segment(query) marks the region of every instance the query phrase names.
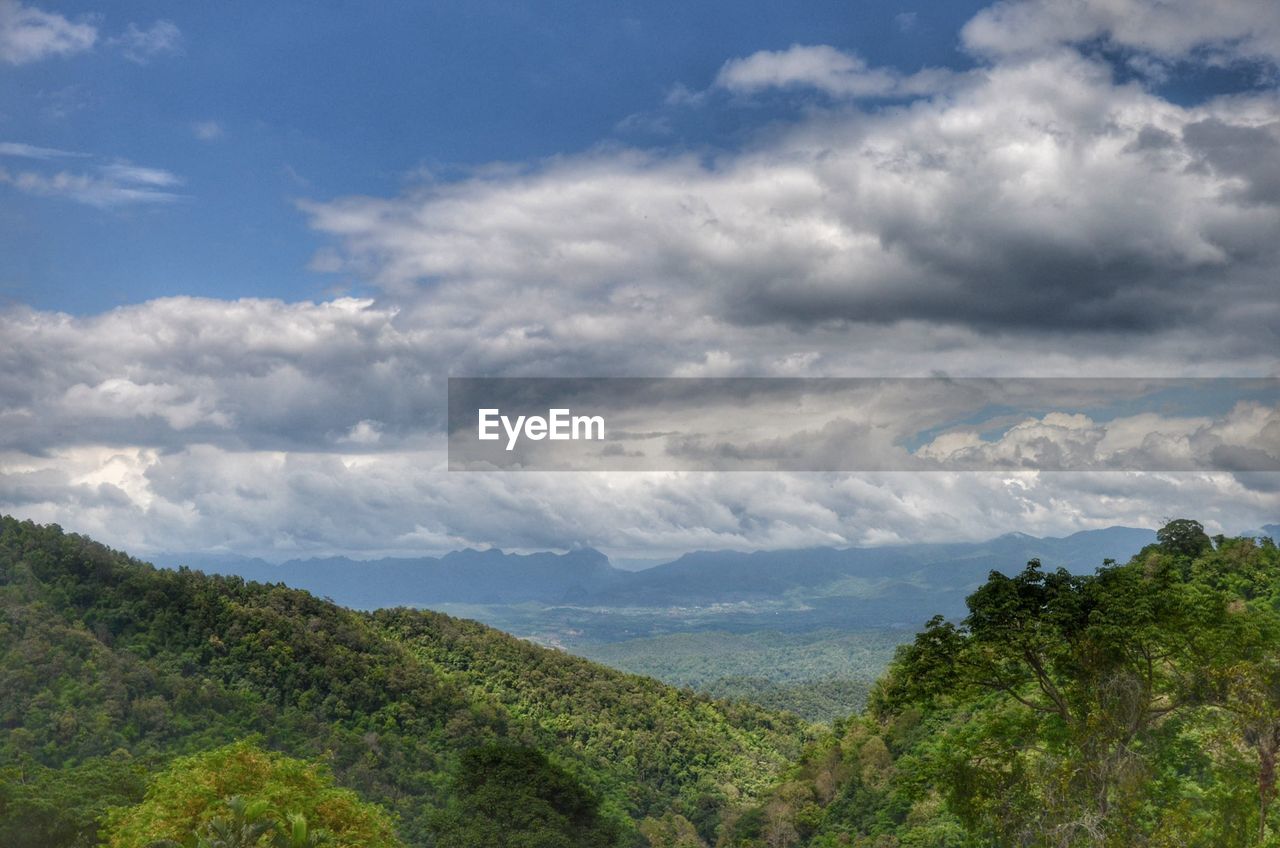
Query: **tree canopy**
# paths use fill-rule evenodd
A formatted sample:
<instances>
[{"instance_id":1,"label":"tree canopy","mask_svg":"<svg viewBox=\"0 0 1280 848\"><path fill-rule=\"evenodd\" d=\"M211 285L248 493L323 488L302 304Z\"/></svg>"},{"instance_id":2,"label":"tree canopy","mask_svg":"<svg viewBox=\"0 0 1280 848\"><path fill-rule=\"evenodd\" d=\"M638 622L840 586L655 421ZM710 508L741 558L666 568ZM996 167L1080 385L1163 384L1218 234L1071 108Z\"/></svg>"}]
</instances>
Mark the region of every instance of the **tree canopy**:
<instances>
[{"instance_id":1,"label":"tree canopy","mask_svg":"<svg viewBox=\"0 0 1280 848\"><path fill-rule=\"evenodd\" d=\"M333 775L325 766L262 750L250 740L179 759L151 778L142 803L113 811L108 817L104 835L107 848L135 848L167 845L185 848L306 848L310 844L326 844L336 848L403 848L390 815L377 805L359 800L354 792L335 786Z\"/></svg>"}]
</instances>

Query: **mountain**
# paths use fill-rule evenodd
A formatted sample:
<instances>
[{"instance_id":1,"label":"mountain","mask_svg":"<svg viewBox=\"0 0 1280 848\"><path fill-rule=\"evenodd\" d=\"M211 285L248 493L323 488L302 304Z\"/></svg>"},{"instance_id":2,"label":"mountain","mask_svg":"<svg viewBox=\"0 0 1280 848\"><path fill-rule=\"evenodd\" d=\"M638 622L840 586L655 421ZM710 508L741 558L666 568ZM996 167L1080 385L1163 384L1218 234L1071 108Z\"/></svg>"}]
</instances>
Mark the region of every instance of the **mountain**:
<instances>
[{"instance_id":1,"label":"mountain","mask_svg":"<svg viewBox=\"0 0 1280 848\"><path fill-rule=\"evenodd\" d=\"M342 784L397 814L402 837L411 845L427 845L450 805L469 751L482 751L472 762L507 761L514 776L544 768L521 753L486 753L494 743L533 749L572 779L610 815L631 838L646 819L680 814L711 840L732 799L762 793L798 753L809 731L799 719L743 704L729 704L623 673L442 614L398 609L361 614L299 590L192 571L159 569L57 528L0 516L0 771L0 843L8 848L89 845L105 806L137 803L146 779L179 757L249 738L292 757L323 761ZM453 563L547 568L566 564L580 576L597 572L601 557L585 551L558 558L499 559L496 555L462 552ZM468 820L464 803L455 821Z\"/></svg>"},{"instance_id":2,"label":"mountain","mask_svg":"<svg viewBox=\"0 0 1280 848\"><path fill-rule=\"evenodd\" d=\"M606 557L595 549L583 548L560 554L546 552L524 555L467 549L436 558L389 558L363 561L340 557L288 561L275 566L262 560L234 556L160 555L156 563L171 568L183 565L268 583L280 583L307 590L358 610L407 605L425 606L444 603L507 604L528 602L569 603L583 601L623 579L628 572L613 568Z\"/></svg>"},{"instance_id":3,"label":"mountain","mask_svg":"<svg viewBox=\"0 0 1280 848\"><path fill-rule=\"evenodd\" d=\"M867 586L900 584L936 590L969 589L983 582L990 571L1016 568L1033 558L1074 571L1092 570L1106 558L1125 559L1156 539L1152 531L1114 526L1105 530L1085 531L1063 538L1038 538L1015 532L981 543L918 544L865 548L819 548L748 553L724 552L696 552L637 574L609 589L613 600L659 605L669 603L711 603L776 598L797 589L824 594L857 594L857 581L866 581Z\"/></svg>"},{"instance_id":4,"label":"mountain","mask_svg":"<svg viewBox=\"0 0 1280 848\"><path fill-rule=\"evenodd\" d=\"M282 582L360 609L402 605L429 606L453 603L491 605L530 603L627 607L672 607L807 599L829 607L832 598L852 599L867 610L863 624L918 624L933 613L958 611L964 594L981 584L992 570L1016 568L1033 558L1077 572L1093 569L1107 557L1124 560L1155 539L1153 530L1114 527L1057 538L1039 538L1015 533L978 543L920 544L865 548L818 548L746 553L726 551L689 553L673 561L634 572L613 568L603 553L590 549L525 555L467 549L438 558L355 560L344 558L293 560L276 566L254 559L166 555L156 559L169 568L185 564L265 582Z\"/></svg>"}]
</instances>

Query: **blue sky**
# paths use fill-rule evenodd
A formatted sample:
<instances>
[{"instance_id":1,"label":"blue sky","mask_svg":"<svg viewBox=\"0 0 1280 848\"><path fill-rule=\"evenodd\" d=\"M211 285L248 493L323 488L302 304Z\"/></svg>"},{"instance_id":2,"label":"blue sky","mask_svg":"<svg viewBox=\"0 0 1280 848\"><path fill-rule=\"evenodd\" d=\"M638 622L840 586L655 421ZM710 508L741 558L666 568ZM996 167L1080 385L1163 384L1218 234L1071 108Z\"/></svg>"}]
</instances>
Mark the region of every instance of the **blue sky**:
<instances>
[{"instance_id":1,"label":"blue sky","mask_svg":"<svg viewBox=\"0 0 1280 848\"><path fill-rule=\"evenodd\" d=\"M705 92L726 61L758 52L818 43L861 56L869 66L912 72L928 67L970 68L976 61L960 44L959 30L984 3L900 1L845 3L548 3L188 4L120 2L105 10L93 2L47 4L40 9L98 29L92 49L5 68L0 77L0 140L83 154L57 164L85 169L119 161L164 170L177 179L170 204L125 203L107 211L6 188L0 198L0 300L83 314L175 293L219 297L264 296L295 300L367 291L359 278L336 279L307 269L323 243L297 209L296 200L393 193L425 171L445 181L494 162L528 163L609 145L672 150L731 150L823 101L822 94L754 98L708 97L694 107L673 101L673 91ZM1200 100L1208 93L1249 87L1257 72L1249 67L1178 68L1157 85L1176 101ZM160 22L172 27L172 41L148 53L120 43L131 29L147 34Z\"/></svg>"},{"instance_id":2,"label":"blue sky","mask_svg":"<svg viewBox=\"0 0 1280 848\"><path fill-rule=\"evenodd\" d=\"M932 440L934 453L1014 452L1033 444L1070 452L1081 474L854 475L449 474L441 425L448 376L835 377L1280 377L1280 5L1271 0L1005 0L1001 2L627 3L118 3L0 0L0 510L77 529L134 551L216 550L265 555L433 553L486 544L525 550L588 545L623 556L666 556L690 550L981 538L1015 530L1040 535L1192 515L1227 533L1274 522L1280 510L1278 475L1213 470L1260 466L1220 459L1280 456L1280 409L1271 397L1207 397L1147 413L1069 416L1048 403L1010 427ZM1140 449L1201 472L1117 475L1114 457ZM883 436L883 409L850 409L845 431ZM958 419L941 406L919 417L918 430Z\"/></svg>"},{"instance_id":3,"label":"blue sky","mask_svg":"<svg viewBox=\"0 0 1280 848\"><path fill-rule=\"evenodd\" d=\"M727 59L794 44L827 43L906 70L971 62L958 49L957 30L979 4L882 2L768 3L286 3L224 4L48 3L43 9L95 24L100 34L93 50L7 68L0 75L0 139L90 155L94 163L120 160L169 172L181 180L172 204L131 204L106 211L6 189L0 197L0 299L83 314L163 295L268 296L294 300L326 297L335 280L306 270L320 243L294 205L296 199L392 193L422 167L447 180L465 169L497 161L524 162L609 144L671 148L730 147L797 106L793 103L663 110L664 100L678 86L704 90ZM132 25L144 31L165 20L181 33L173 49L131 59L108 44ZM632 115L666 118L661 132L626 118Z\"/></svg>"}]
</instances>

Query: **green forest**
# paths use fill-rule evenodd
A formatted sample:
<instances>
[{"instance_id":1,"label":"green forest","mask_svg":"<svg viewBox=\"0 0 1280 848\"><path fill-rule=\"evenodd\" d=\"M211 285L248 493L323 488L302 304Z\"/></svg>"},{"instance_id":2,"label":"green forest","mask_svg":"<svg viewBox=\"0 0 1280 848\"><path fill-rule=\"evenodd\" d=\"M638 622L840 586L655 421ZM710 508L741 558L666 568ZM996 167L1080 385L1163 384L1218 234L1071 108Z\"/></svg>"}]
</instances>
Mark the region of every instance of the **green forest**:
<instances>
[{"instance_id":1,"label":"green forest","mask_svg":"<svg viewBox=\"0 0 1280 848\"><path fill-rule=\"evenodd\" d=\"M846 714L823 725L752 703L750 681L726 701L618 671L440 613L400 609L357 613L295 589L151 566L59 528L0 517L0 844L6 848L230 848L242 846L429 846L479 848L799 846L1280 846L1276 769L1280 746L1280 554L1272 540L1210 538L1194 520L1171 521L1136 557L1083 576L1034 561L1007 577L995 572L970 598L962 620L936 618L896 654L885 677L850 688ZM821 706L829 714L838 686Z\"/></svg>"},{"instance_id":2,"label":"green forest","mask_svg":"<svg viewBox=\"0 0 1280 848\"><path fill-rule=\"evenodd\" d=\"M895 648L911 638L912 633L889 628L847 631L824 628L805 632L767 631L730 632L722 631L691 631L599 644L575 645L572 650L597 662L728 699L749 701L772 709L791 711L811 721L831 722L863 708L870 689L893 656Z\"/></svg>"}]
</instances>

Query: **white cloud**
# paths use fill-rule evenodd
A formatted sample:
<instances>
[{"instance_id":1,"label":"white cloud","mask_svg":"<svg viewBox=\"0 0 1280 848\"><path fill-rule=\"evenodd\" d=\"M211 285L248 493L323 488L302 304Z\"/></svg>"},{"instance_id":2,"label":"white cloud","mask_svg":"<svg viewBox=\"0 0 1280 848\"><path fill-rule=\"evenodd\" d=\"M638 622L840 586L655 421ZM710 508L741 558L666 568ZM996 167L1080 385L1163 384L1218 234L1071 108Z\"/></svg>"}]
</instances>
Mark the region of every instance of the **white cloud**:
<instances>
[{"instance_id":1,"label":"white cloud","mask_svg":"<svg viewBox=\"0 0 1280 848\"><path fill-rule=\"evenodd\" d=\"M137 166L127 163L114 163L101 167L101 172L104 177L112 182L159 188L172 187L181 184L181 180L173 174L162 169Z\"/></svg>"},{"instance_id":2,"label":"white cloud","mask_svg":"<svg viewBox=\"0 0 1280 848\"><path fill-rule=\"evenodd\" d=\"M755 548L992 536L1016 528L1032 533L1063 533L1120 523L1154 526L1167 515L1194 515L1231 532L1276 520L1280 495L1223 473L1138 474L1120 473L679 474L461 473L444 471L443 378L451 371L476 373L497 360L502 373L517 373L515 361L541 371L561 355L535 334L507 339L508 351L495 355L491 339L452 324L451 316L349 298L319 304L171 298L81 318L31 310L0 312L0 491L0 509L66 525L136 551L222 549L289 556L343 551L375 555L493 544L524 549L590 544L620 555L660 555L698 548ZM957 339L920 332L806 333L825 365L801 357L801 371L929 367ZM994 344L976 337L963 341L962 361L987 372L1004 359L1070 371L1143 370L1177 355L1178 347L1047 355L1038 339ZM1131 449L1139 432L1205 432L1197 419L1094 424L1050 418L1042 423L1103 452ZM711 327L722 350L698 357L723 367L794 367L769 351L797 347L796 338L752 329L736 335ZM708 338L654 334L623 350L627 363L656 370L708 349ZM1269 419L1243 407L1215 426L1234 442L1268 438ZM1015 429L1010 441L1032 435Z\"/></svg>"},{"instance_id":3,"label":"white cloud","mask_svg":"<svg viewBox=\"0 0 1280 848\"><path fill-rule=\"evenodd\" d=\"M1249 60L1280 64L1280 4L1268 0L1084 0L1003 0L979 12L962 30L962 40L969 49L988 56L1040 53L1067 45L1102 39L1117 47L1144 52L1168 60L1198 59L1219 62Z\"/></svg>"},{"instance_id":4,"label":"white cloud","mask_svg":"<svg viewBox=\"0 0 1280 848\"><path fill-rule=\"evenodd\" d=\"M174 23L166 20L157 20L150 27L143 29L131 22L123 33L109 41L110 45L119 49L124 56L131 61L140 64L146 64L152 59L160 56L180 54L182 50L182 33Z\"/></svg>"},{"instance_id":5,"label":"white cloud","mask_svg":"<svg viewBox=\"0 0 1280 848\"><path fill-rule=\"evenodd\" d=\"M199 121L192 124L192 133L198 139L204 141L211 141L221 138L224 134L224 130L219 122L211 120Z\"/></svg>"},{"instance_id":6,"label":"white cloud","mask_svg":"<svg viewBox=\"0 0 1280 848\"><path fill-rule=\"evenodd\" d=\"M636 474L452 474L445 472L440 423L447 375L930 375L1274 375L1280 313L1280 100L1272 89L1189 105L1170 101L1069 46L1099 37L1158 62L1274 58L1275 5L1166 2L1125 18L1128 0L1039 1L993 7L965 29L966 44L984 64L946 84L868 65L831 47L803 46L728 62L719 83L737 94L798 92L811 108L738 151L702 156L609 149L484 170L462 181L418 184L393 197L348 197L303 205L315 229L333 238L315 264L377 285L378 298L314 303L168 298L82 318L18 308L0 316L0 507L77 528L140 551L216 548L258 553L403 552L492 544L526 549L588 543L625 555L911 539L979 538L1014 529L1041 534L1191 515L1230 532L1276 520L1280 498L1275 482L1226 473ZM1085 460L1134 450L1197 457L1224 445L1275 444L1275 417L1244 407L1222 420L1096 421L1042 415L993 439L960 430L934 440L930 450L1017 459L1019 451L1062 450ZM172 198L179 179L165 170L93 161L71 174L50 151L13 142L4 155L30 160L0 180L16 187L102 205ZM717 98L680 88L671 97L682 108L701 108ZM863 111L859 98L899 98ZM840 102L814 107L813 89Z\"/></svg>"},{"instance_id":7,"label":"white cloud","mask_svg":"<svg viewBox=\"0 0 1280 848\"><path fill-rule=\"evenodd\" d=\"M42 196L67 199L99 208L109 208L137 204L173 202L182 199L181 195L168 190L181 184L181 179L166 170L116 163L102 166L92 172L75 172L63 170L54 172L23 171L13 172L0 168L0 184L7 184L25 193Z\"/></svg>"},{"instance_id":8,"label":"white cloud","mask_svg":"<svg viewBox=\"0 0 1280 848\"><path fill-rule=\"evenodd\" d=\"M382 438L382 427L379 422L368 419L362 419L354 424L345 435L338 439L338 443L366 446L376 445Z\"/></svg>"},{"instance_id":9,"label":"white cloud","mask_svg":"<svg viewBox=\"0 0 1280 848\"><path fill-rule=\"evenodd\" d=\"M231 303L199 298L172 298L118 309L88 319L24 309L0 314L0 334L9 342L0 356L0 440L6 448L28 452L88 443L173 447L212 440L229 447L312 449L329 444L330 435L357 428L362 420L390 421L418 433L439 423L426 414L435 397L422 392L433 385L429 375L444 353L433 345L418 345L418 335L394 327L395 309L346 298L319 304L293 304L251 299ZM22 364L43 361L39 378Z\"/></svg>"},{"instance_id":10,"label":"white cloud","mask_svg":"<svg viewBox=\"0 0 1280 848\"><path fill-rule=\"evenodd\" d=\"M42 170L27 170L11 171L0 166L0 184L6 184L26 193L43 196L64 198L100 208L107 208L140 203L165 203L182 198L171 190L183 184L180 177L164 169L145 167L122 161L100 162L87 171L51 170L53 162L68 159L94 160L91 154L43 147L17 142L0 143L0 155L25 159L44 164Z\"/></svg>"},{"instance_id":11,"label":"white cloud","mask_svg":"<svg viewBox=\"0 0 1280 848\"><path fill-rule=\"evenodd\" d=\"M136 552L219 549L281 557L349 552L367 556L419 553L491 545L523 550L592 545L618 556L673 555L696 549L754 549L878 543L896 540L977 540L1016 529L1040 536L1119 524L1153 527L1172 514L1199 517L1214 531L1239 532L1275 520L1277 494L1249 490L1228 474L1012 473L862 474L462 474L442 471L438 451L384 452L352 458L305 452L246 452L195 445L176 451L136 451L88 446L43 457L0 458L0 508L42 520L55 520Z\"/></svg>"},{"instance_id":12,"label":"white cloud","mask_svg":"<svg viewBox=\"0 0 1280 848\"><path fill-rule=\"evenodd\" d=\"M1178 105L1134 84L1117 84L1104 64L1061 53L1031 61L992 66L953 92L870 113L822 112L741 152L708 158L614 150L560 158L524 170L414 189L397 198L354 197L304 205L315 227L345 245L348 272L373 279L398 298L419 292L432 309L488 331L495 344L563 346L567 336L599 332L601 340L680 334L676 321L705 337L712 327L878 325L908 320L994 332L1107 332L1142 337L1172 330L1194 333L1230 318L1235 342L1254 345L1273 334L1280 303L1271 284L1280 238L1280 113L1274 94L1216 100L1193 107Z\"/></svg>"},{"instance_id":13,"label":"white cloud","mask_svg":"<svg viewBox=\"0 0 1280 848\"><path fill-rule=\"evenodd\" d=\"M15 65L25 64L56 56L65 56L86 51L92 48L98 37L97 27L86 21L74 22L59 14L46 12L13 0L0 0L0 60Z\"/></svg>"},{"instance_id":14,"label":"white cloud","mask_svg":"<svg viewBox=\"0 0 1280 848\"><path fill-rule=\"evenodd\" d=\"M185 431L199 424L207 424L219 428L231 427L233 420L231 415L213 410L211 399L193 394L191 387L164 383L136 383L127 378L111 377L93 385L78 383L68 388L63 394L60 404L69 418L82 420L96 418L114 421L142 419L159 416L174 431Z\"/></svg>"},{"instance_id":15,"label":"white cloud","mask_svg":"<svg viewBox=\"0 0 1280 848\"><path fill-rule=\"evenodd\" d=\"M1261 468L1280 471L1280 409L1243 401L1222 417L1165 418L1150 412L1101 422L1082 414L1051 413L1020 422L992 439L984 439L972 430L956 430L940 436L916 451L917 455L939 461L948 467L1029 467L1067 469L1134 467L1190 470L1211 467Z\"/></svg>"},{"instance_id":16,"label":"white cloud","mask_svg":"<svg viewBox=\"0 0 1280 848\"><path fill-rule=\"evenodd\" d=\"M76 158L85 157L86 154L16 142L2 142L0 146L0 156L8 156L41 160L48 160L62 158Z\"/></svg>"},{"instance_id":17,"label":"white cloud","mask_svg":"<svg viewBox=\"0 0 1280 848\"><path fill-rule=\"evenodd\" d=\"M834 97L875 98L920 95L946 89L954 83L953 74L945 69L930 69L906 76L888 68L871 68L858 56L824 45L795 45L783 51L761 51L744 58L731 60L721 67L714 85L734 92L747 93L772 88L812 87Z\"/></svg>"}]
</instances>

